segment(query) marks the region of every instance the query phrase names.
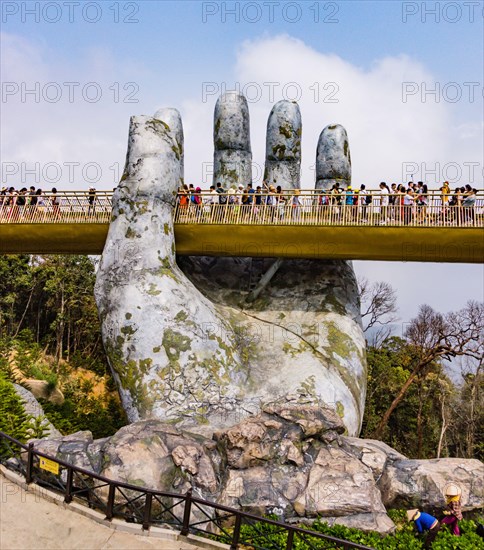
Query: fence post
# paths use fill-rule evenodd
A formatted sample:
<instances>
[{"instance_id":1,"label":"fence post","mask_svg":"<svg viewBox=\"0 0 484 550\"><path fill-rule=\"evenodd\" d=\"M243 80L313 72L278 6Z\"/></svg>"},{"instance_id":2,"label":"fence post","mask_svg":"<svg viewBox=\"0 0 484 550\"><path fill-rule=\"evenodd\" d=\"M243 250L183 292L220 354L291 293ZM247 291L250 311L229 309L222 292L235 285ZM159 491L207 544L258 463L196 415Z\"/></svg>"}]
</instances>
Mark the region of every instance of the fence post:
<instances>
[{"instance_id":1,"label":"fence post","mask_svg":"<svg viewBox=\"0 0 484 550\"><path fill-rule=\"evenodd\" d=\"M144 511L143 518L143 522L142 526L143 530L149 530L151 522L151 518L152 498L152 493L147 493L146 496Z\"/></svg>"},{"instance_id":2,"label":"fence post","mask_svg":"<svg viewBox=\"0 0 484 550\"><path fill-rule=\"evenodd\" d=\"M27 465L26 470L26 483L28 484L32 483L33 479L32 477L33 465L33 459L34 455L33 453L34 449L34 445L32 441L28 445Z\"/></svg>"},{"instance_id":3,"label":"fence post","mask_svg":"<svg viewBox=\"0 0 484 550\"><path fill-rule=\"evenodd\" d=\"M236 513L236 519L233 532L231 546L230 545L230 550L237 550L240 536L241 521L242 517L239 513Z\"/></svg>"},{"instance_id":4,"label":"fence post","mask_svg":"<svg viewBox=\"0 0 484 550\"><path fill-rule=\"evenodd\" d=\"M185 505L184 512L183 523L181 531L181 535L186 536L189 534L189 530L191 513L192 499L191 501L192 493L191 487L187 492L185 498Z\"/></svg>"},{"instance_id":5,"label":"fence post","mask_svg":"<svg viewBox=\"0 0 484 550\"><path fill-rule=\"evenodd\" d=\"M287 528L288 534L286 546L286 550L292 550L293 546L294 534L294 530L289 528Z\"/></svg>"},{"instance_id":6,"label":"fence post","mask_svg":"<svg viewBox=\"0 0 484 550\"><path fill-rule=\"evenodd\" d=\"M71 469L70 466L67 470L67 475L65 492L65 496L64 501L69 504L72 500L73 473L72 467Z\"/></svg>"},{"instance_id":7,"label":"fence post","mask_svg":"<svg viewBox=\"0 0 484 550\"><path fill-rule=\"evenodd\" d=\"M113 517L113 513L115 497L115 492L116 486L113 484L109 484L108 503L107 501L106 519L110 521Z\"/></svg>"}]
</instances>

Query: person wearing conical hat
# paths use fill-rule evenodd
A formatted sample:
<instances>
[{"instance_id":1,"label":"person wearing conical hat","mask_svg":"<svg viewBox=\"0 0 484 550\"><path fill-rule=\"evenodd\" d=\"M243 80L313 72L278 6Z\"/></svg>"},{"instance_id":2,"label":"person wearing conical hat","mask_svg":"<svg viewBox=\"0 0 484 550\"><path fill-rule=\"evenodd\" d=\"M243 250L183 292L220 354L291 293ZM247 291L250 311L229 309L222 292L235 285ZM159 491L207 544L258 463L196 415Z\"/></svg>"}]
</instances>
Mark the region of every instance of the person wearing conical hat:
<instances>
[{"instance_id":1,"label":"person wearing conical hat","mask_svg":"<svg viewBox=\"0 0 484 550\"><path fill-rule=\"evenodd\" d=\"M431 546L437 535L441 527L439 521L431 515L424 512L420 512L418 509L411 509L406 512L408 521L413 521L415 526L420 535L426 534L425 545L423 546L427 549L431 548Z\"/></svg>"},{"instance_id":2,"label":"person wearing conical hat","mask_svg":"<svg viewBox=\"0 0 484 550\"><path fill-rule=\"evenodd\" d=\"M449 483L444 489L444 493L446 501L446 507L442 513L446 516L441 520L441 524L448 526L452 534L456 536L460 536L460 530L458 524L459 521L463 519L461 505L461 494L462 492L459 486L453 483Z\"/></svg>"}]
</instances>

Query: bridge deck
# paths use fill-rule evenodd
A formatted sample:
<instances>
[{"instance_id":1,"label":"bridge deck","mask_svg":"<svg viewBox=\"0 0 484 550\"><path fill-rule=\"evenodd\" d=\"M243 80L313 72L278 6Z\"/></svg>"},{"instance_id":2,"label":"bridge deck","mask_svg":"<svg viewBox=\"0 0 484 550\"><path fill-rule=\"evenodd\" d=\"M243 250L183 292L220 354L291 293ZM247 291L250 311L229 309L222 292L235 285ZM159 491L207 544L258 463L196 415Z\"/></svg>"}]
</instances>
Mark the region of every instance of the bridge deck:
<instances>
[{"instance_id":1,"label":"bridge deck","mask_svg":"<svg viewBox=\"0 0 484 550\"><path fill-rule=\"evenodd\" d=\"M177 255L239 256L443 262L479 263L484 261L484 206L479 202L471 209L448 207L444 210L435 197L423 211L413 207L391 206L386 209L379 204L378 195L368 207L334 203L319 205L320 197L313 192L302 193L301 202L294 207L290 198L280 205L272 206L267 204L247 206L228 204L204 204L200 206L191 205L184 208L178 205L175 211L175 238ZM58 206L50 204L18 207L4 205L0 212L0 253L63 254L101 254L106 240L111 212L111 195L106 193L95 202L96 211L90 210L86 192L72 201L72 194L61 199Z\"/></svg>"},{"instance_id":2,"label":"bridge deck","mask_svg":"<svg viewBox=\"0 0 484 550\"><path fill-rule=\"evenodd\" d=\"M177 254L184 255L235 256L371 260L437 262L480 263L484 261L484 232L482 228L454 227L450 228L373 226L364 227L352 226L290 226L240 225L232 227L227 232L227 226L222 224L201 225L191 224L175 224L175 238ZM5 254L27 253L32 254L101 254L103 249L109 227L107 223L75 224L0 224L0 253Z\"/></svg>"}]
</instances>

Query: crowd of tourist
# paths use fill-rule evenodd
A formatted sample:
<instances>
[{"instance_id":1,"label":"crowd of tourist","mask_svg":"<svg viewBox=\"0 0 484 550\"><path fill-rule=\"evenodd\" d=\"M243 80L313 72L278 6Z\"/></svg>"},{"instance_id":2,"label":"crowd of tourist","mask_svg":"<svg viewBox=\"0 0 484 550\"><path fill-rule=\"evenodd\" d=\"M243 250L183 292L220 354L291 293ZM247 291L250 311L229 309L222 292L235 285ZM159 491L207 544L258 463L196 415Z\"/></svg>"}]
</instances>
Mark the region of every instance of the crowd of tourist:
<instances>
[{"instance_id":1,"label":"crowd of tourist","mask_svg":"<svg viewBox=\"0 0 484 550\"><path fill-rule=\"evenodd\" d=\"M49 211L55 218L60 217L61 197L55 187L46 192L39 188L32 186L28 189L25 186L18 190L13 187L2 186L0 193L0 211L3 218L12 219L20 218L28 220L36 212ZM90 187L86 195L88 207L88 215L95 214L96 194L96 188Z\"/></svg>"},{"instance_id":2,"label":"crowd of tourist","mask_svg":"<svg viewBox=\"0 0 484 550\"><path fill-rule=\"evenodd\" d=\"M223 219L215 221L229 221L228 211L254 221L263 218L266 223L286 219L301 220L313 218L331 223L363 222L386 224L431 224L437 217L439 224L474 225L477 208L477 190L468 184L463 187L457 187L452 191L448 182L444 182L437 192L429 190L426 184L421 181L417 183L410 182L406 185L393 183L389 187L385 182L381 182L378 189L370 191L362 184L359 188L341 187L337 182L329 189L324 190L302 191L298 189L287 190L265 182L261 185L233 185L226 190L219 181L207 191L192 185L184 185L179 188L177 198L179 220L183 221L184 214L195 221L208 221L213 213L225 212ZM63 194L59 195L55 187L47 192L35 187L17 189L3 186L0 192L0 214L2 218L13 221L20 219L28 221L37 211L48 211L50 216L57 218L61 215L61 206L68 204L69 200L64 201ZM82 208L87 208L87 217L94 215L99 199L93 186L85 194ZM80 204L77 193L75 199Z\"/></svg>"},{"instance_id":3,"label":"crowd of tourist","mask_svg":"<svg viewBox=\"0 0 484 550\"><path fill-rule=\"evenodd\" d=\"M226 191L219 182L207 192L192 185L182 185L178 191L178 205L182 215L184 211L193 211L200 217L211 212L213 205L235 206L234 211L240 210L243 216L259 217L263 214L272 221L290 216L299 219L306 213L314 214L314 207L329 207L321 210L337 221L367 221L370 217L374 220L377 214L379 224L396 222L406 224L425 223L431 218L439 217L440 222L457 225L474 223L477 190L469 185L451 190L448 182L444 182L438 191L430 191L425 183L421 182L416 183L410 182L406 186L394 183L389 187L385 182L381 182L377 191L369 191L363 183L359 189L350 186L343 188L336 183L328 190L303 191L303 195L299 189L286 191L279 186L264 184L255 188L251 184L232 186Z\"/></svg>"}]
</instances>

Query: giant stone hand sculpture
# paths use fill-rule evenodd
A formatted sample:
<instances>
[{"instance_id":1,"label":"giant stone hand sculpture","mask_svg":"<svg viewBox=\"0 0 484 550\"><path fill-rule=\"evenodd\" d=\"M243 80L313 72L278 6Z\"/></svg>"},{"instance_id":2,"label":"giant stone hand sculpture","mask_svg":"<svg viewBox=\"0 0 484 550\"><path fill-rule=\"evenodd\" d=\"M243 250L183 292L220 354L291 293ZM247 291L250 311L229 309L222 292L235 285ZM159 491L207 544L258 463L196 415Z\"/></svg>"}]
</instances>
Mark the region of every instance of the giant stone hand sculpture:
<instances>
[{"instance_id":1,"label":"giant stone hand sculpture","mask_svg":"<svg viewBox=\"0 0 484 550\"><path fill-rule=\"evenodd\" d=\"M342 261L195 257L177 257L172 227L175 196L182 177L183 132L179 115L172 110L160 110L155 117L140 116L131 118L125 173L114 195L113 216L98 273L95 291L102 327L103 340L129 421L158 418L196 432L210 434L216 429L236 424L243 418L273 404L299 408L320 403L333 407L342 418L350 435L358 434L361 426L366 388L365 343L359 320L359 302L354 274L350 264ZM215 121L215 171L224 184L246 182L250 152L249 124L247 104L241 96L232 93L217 102ZM302 135L298 105L278 104L270 115L277 123L284 117L286 149L280 159L268 158L268 172L285 175L284 186L299 187L299 176L293 166L300 161L300 140L288 138ZM223 168L237 156L244 169L229 173ZM269 131L268 144L277 141Z\"/></svg>"}]
</instances>

